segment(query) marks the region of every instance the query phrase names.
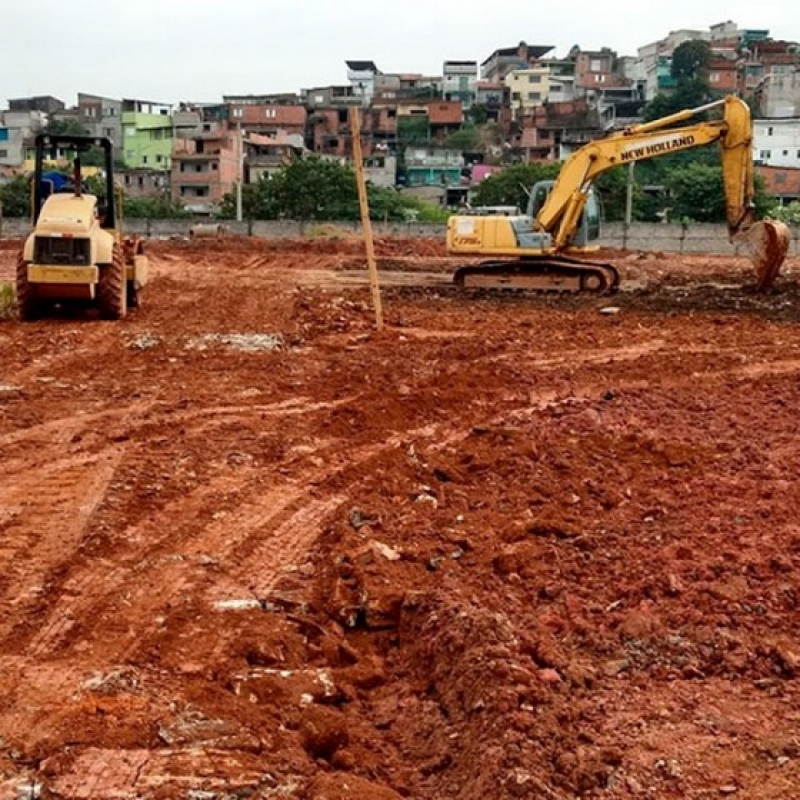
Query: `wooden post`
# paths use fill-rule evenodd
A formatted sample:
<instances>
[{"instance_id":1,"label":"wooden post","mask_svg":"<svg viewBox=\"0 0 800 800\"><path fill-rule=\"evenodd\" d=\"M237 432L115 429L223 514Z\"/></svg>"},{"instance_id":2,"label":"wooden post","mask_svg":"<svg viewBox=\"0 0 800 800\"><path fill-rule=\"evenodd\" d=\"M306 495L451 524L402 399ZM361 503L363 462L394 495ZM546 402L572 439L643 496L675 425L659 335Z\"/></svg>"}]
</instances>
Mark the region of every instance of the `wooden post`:
<instances>
[{"instance_id":1,"label":"wooden post","mask_svg":"<svg viewBox=\"0 0 800 800\"><path fill-rule=\"evenodd\" d=\"M374 249L374 242L369 210L367 187L364 171L360 132L359 107L351 106L349 111L352 140L352 148L356 174L362 226L367 258L377 330L382 330L384 326L382 305L378 275Z\"/></svg>"}]
</instances>

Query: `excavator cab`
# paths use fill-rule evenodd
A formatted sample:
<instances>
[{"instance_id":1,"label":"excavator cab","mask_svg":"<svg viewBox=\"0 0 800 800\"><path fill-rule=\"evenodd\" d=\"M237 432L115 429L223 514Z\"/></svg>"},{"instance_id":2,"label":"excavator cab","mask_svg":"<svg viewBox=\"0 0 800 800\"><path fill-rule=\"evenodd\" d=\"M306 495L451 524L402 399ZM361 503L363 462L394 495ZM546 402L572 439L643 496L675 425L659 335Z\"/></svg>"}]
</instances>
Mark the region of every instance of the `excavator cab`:
<instances>
[{"instance_id":1,"label":"excavator cab","mask_svg":"<svg viewBox=\"0 0 800 800\"><path fill-rule=\"evenodd\" d=\"M590 242L600 238L602 211L602 205L600 197L593 187L589 187L585 204L574 235L571 242L573 246L584 247ZM554 180L538 181L531 190L526 213L534 221L546 202L556 183Z\"/></svg>"}]
</instances>

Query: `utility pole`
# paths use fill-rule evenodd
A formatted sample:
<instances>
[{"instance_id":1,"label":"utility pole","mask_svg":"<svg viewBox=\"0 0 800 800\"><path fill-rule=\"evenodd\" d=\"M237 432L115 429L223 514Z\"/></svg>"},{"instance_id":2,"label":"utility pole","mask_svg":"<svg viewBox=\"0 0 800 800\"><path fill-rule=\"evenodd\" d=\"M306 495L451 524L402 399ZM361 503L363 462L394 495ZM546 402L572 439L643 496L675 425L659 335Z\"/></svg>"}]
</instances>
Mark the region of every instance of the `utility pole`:
<instances>
[{"instance_id":1,"label":"utility pole","mask_svg":"<svg viewBox=\"0 0 800 800\"><path fill-rule=\"evenodd\" d=\"M626 192L626 202L624 226L623 241L623 249L627 249L630 229L632 222L633 194L634 184L634 175L635 161L629 164Z\"/></svg>"},{"instance_id":2,"label":"utility pole","mask_svg":"<svg viewBox=\"0 0 800 800\"><path fill-rule=\"evenodd\" d=\"M364 237L377 330L382 330L384 326L382 304L375 254L372 228L371 224L360 134L360 109L356 106L350 106L350 122L352 141L352 154L354 159L363 233Z\"/></svg>"},{"instance_id":3,"label":"utility pole","mask_svg":"<svg viewBox=\"0 0 800 800\"><path fill-rule=\"evenodd\" d=\"M237 222L243 222L243 191L244 169L244 155L242 135L241 120L237 124L238 137L237 135L238 146L237 150L238 168L238 179L236 189L236 218Z\"/></svg>"}]
</instances>

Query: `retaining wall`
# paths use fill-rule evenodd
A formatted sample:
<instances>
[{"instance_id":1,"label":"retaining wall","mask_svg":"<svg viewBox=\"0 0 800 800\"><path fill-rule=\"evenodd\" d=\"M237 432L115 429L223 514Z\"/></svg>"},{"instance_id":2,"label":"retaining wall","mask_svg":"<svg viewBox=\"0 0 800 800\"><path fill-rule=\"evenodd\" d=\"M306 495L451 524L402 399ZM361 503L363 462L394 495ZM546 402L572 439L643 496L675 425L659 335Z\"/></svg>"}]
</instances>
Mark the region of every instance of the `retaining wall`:
<instances>
[{"instance_id":1,"label":"retaining wall","mask_svg":"<svg viewBox=\"0 0 800 800\"><path fill-rule=\"evenodd\" d=\"M714 253L725 254L737 252L728 241L725 225L696 223L691 225L634 223L626 233L624 223L606 223L599 245L623 249L683 253ZM355 233L361 228L356 222L335 222L258 221L251 223L225 222L230 233L268 238L319 236L336 230ZM188 236L192 221L182 220L152 220L130 219L124 223L127 232L153 238L164 238L172 236ZM375 236L434 237L444 239L445 225L432 223L374 223ZM30 229L29 220L7 218L0 221L0 238L17 238L27 235ZM800 226L793 226L790 254L800 256Z\"/></svg>"}]
</instances>

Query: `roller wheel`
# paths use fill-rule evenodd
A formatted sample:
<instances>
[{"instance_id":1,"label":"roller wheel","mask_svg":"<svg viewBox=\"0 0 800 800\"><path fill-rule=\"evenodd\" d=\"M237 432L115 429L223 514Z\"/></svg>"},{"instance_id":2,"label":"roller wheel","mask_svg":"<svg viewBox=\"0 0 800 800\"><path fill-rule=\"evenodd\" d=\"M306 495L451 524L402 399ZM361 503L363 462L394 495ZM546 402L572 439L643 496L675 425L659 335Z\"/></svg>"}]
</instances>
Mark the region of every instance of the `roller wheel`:
<instances>
[{"instance_id":1,"label":"roller wheel","mask_svg":"<svg viewBox=\"0 0 800 800\"><path fill-rule=\"evenodd\" d=\"M24 259L22 253L20 253L17 264L16 275L16 293L19 316L22 321L31 321L37 319L41 313L41 301L35 296L35 289L30 283L28 279L28 263Z\"/></svg>"},{"instance_id":2,"label":"roller wheel","mask_svg":"<svg viewBox=\"0 0 800 800\"><path fill-rule=\"evenodd\" d=\"M124 318L127 310L126 272L123 253L121 248L115 244L113 251L113 262L109 264L100 266L100 275L97 287L97 302L101 318L109 320L118 320Z\"/></svg>"}]
</instances>

